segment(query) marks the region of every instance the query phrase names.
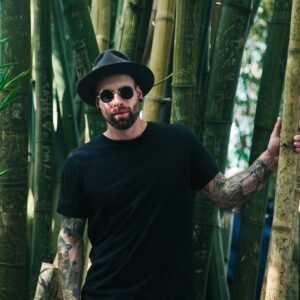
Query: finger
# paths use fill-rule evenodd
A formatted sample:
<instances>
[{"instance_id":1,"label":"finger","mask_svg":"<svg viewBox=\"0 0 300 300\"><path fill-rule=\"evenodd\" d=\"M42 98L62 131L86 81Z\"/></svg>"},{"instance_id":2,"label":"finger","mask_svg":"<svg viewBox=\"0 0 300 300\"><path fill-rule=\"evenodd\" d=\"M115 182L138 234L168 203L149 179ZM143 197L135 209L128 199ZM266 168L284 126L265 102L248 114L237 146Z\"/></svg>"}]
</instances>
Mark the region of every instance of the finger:
<instances>
[{"instance_id":1,"label":"finger","mask_svg":"<svg viewBox=\"0 0 300 300\"><path fill-rule=\"evenodd\" d=\"M294 138L294 142L300 142L300 135L295 135Z\"/></svg>"},{"instance_id":2,"label":"finger","mask_svg":"<svg viewBox=\"0 0 300 300\"><path fill-rule=\"evenodd\" d=\"M281 117L278 117L273 130L272 135L279 137L280 136L281 128L282 121Z\"/></svg>"},{"instance_id":3,"label":"finger","mask_svg":"<svg viewBox=\"0 0 300 300\"><path fill-rule=\"evenodd\" d=\"M294 151L297 153L300 153L300 147L296 147L298 148L294 147Z\"/></svg>"}]
</instances>

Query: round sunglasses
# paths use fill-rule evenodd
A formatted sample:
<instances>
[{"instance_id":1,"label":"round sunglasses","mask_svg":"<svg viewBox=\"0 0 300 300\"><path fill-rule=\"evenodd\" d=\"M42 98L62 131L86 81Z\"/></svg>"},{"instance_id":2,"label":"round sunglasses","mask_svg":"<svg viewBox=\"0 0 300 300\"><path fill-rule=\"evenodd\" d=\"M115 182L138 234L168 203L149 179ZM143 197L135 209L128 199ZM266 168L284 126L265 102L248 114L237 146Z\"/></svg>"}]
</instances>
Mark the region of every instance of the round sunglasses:
<instances>
[{"instance_id":1,"label":"round sunglasses","mask_svg":"<svg viewBox=\"0 0 300 300\"><path fill-rule=\"evenodd\" d=\"M116 92L122 99L127 100L128 100L132 98L134 94L134 91L132 87L128 86L122 86L124 87L120 87L117 91L107 89L101 90L98 96L102 102L108 103L110 102L114 99Z\"/></svg>"}]
</instances>

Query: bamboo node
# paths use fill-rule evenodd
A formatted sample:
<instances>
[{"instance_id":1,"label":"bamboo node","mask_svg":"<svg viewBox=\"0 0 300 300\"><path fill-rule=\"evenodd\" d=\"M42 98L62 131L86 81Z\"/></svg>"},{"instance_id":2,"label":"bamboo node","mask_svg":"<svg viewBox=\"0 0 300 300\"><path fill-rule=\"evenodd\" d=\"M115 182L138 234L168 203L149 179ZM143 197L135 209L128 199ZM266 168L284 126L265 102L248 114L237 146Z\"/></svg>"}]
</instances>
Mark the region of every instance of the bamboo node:
<instances>
[{"instance_id":1,"label":"bamboo node","mask_svg":"<svg viewBox=\"0 0 300 300\"><path fill-rule=\"evenodd\" d=\"M289 232L293 230L292 229L290 226L278 225L274 225L273 223L272 228L273 229L281 231Z\"/></svg>"},{"instance_id":2,"label":"bamboo node","mask_svg":"<svg viewBox=\"0 0 300 300\"><path fill-rule=\"evenodd\" d=\"M171 98L167 98L157 97L149 95L147 95L146 99L145 97L146 101L162 102L171 102L172 100Z\"/></svg>"}]
</instances>

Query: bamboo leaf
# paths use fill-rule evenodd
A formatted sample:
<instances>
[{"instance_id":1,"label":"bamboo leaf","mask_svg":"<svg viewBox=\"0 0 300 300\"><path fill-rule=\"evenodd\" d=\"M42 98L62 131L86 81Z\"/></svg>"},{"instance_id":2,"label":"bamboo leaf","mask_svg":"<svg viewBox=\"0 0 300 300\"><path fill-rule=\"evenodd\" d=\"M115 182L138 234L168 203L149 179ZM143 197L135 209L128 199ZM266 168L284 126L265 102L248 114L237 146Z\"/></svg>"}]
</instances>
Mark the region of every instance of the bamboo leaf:
<instances>
[{"instance_id":1,"label":"bamboo leaf","mask_svg":"<svg viewBox=\"0 0 300 300\"><path fill-rule=\"evenodd\" d=\"M10 169L6 169L4 170L0 170L0 176L2 176L9 172L10 171L12 170Z\"/></svg>"},{"instance_id":2,"label":"bamboo leaf","mask_svg":"<svg viewBox=\"0 0 300 300\"><path fill-rule=\"evenodd\" d=\"M8 67L8 70L3 71L1 75L0 82L0 90L3 90L6 83L10 74L11 74L12 68L11 66L9 69Z\"/></svg>"},{"instance_id":3,"label":"bamboo leaf","mask_svg":"<svg viewBox=\"0 0 300 300\"><path fill-rule=\"evenodd\" d=\"M2 38L1 40L0 38L0 43L3 43L9 40L9 38Z\"/></svg>"},{"instance_id":4,"label":"bamboo leaf","mask_svg":"<svg viewBox=\"0 0 300 300\"><path fill-rule=\"evenodd\" d=\"M11 80L7 82L4 86L4 88L9 88L12 84L28 75L30 70L27 70L22 72L16 76Z\"/></svg>"},{"instance_id":5,"label":"bamboo leaf","mask_svg":"<svg viewBox=\"0 0 300 300\"><path fill-rule=\"evenodd\" d=\"M6 63L4 64L0 64L0 68L6 68L17 64L15 63Z\"/></svg>"},{"instance_id":6,"label":"bamboo leaf","mask_svg":"<svg viewBox=\"0 0 300 300\"><path fill-rule=\"evenodd\" d=\"M9 93L0 103L0 111L7 107L10 104L18 98L16 97L15 97L20 88L18 87L15 88L9 92Z\"/></svg>"}]
</instances>

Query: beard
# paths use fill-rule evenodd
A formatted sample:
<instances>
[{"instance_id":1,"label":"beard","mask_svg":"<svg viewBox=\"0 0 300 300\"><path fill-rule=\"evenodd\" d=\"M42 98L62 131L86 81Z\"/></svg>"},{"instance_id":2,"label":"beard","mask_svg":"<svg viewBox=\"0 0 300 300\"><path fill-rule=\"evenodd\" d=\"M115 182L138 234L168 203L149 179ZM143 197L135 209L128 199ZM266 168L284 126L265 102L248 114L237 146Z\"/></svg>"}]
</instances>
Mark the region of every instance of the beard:
<instances>
[{"instance_id":1,"label":"beard","mask_svg":"<svg viewBox=\"0 0 300 300\"><path fill-rule=\"evenodd\" d=\"M134 124L137 119L139 115L139 103L137 102L132 109L125 109L121 107L114 113L112 113L108 114L105 118L108 123L113 127L120 130L125 130L129 128ZM128 114L126 118L121 118L119 119L115 117L119 113L123 113L121 112L125 112Z\"/></svg>"}]
</instances>

